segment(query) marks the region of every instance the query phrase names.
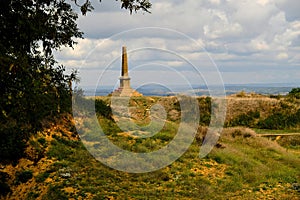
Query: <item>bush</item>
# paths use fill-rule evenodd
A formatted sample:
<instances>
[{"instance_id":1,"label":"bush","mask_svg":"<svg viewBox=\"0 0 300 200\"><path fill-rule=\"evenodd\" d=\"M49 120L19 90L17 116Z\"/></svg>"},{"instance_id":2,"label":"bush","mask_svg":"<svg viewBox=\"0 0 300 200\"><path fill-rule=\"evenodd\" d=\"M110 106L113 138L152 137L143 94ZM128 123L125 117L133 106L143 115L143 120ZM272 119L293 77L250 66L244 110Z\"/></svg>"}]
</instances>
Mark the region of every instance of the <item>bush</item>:
<instances>
[{"instance_id":1,"label":"bush","mask_svg":"<svg viewBox=\"0 0 300 200\"><path fill-rule=\"evenodd\" d=\"M265 119L259 121L258 126L259 128L268 129L274 129L281 130L290 128L294 128L300 125L300 109L295 113L291 113L293 112L287 113L290 111L288 110L285 112L281 111L277 111L272 114Z\"/></svg>"},{"instance_id":2,"label":"bush","mask_svg":"<svg viewBox=\"0 0 300 200\"><path fill-rule=\"evenodd\" d=\"M239 92L235 95L238 97L246 97L247 95L247 93L243 90Z\"/></svg>"},{"instance_id":3,"label":"bush","mask_svg":"<svg viewBox=\"0 0 300 200\"><path fill-rule=\"evenodd\" d=\"M19 172L20 171L16 172L16 183L25 183L33 177L32 171L30 170L26 170Z\"/></svg>"},{"instance_id":4,"label":"bush","mask_svg":"<svg viewBox=\"0 0 300 200\"><path fill-rule=\"evenodd\" d=\"M289 92L288 96L293 97L297 99L300 99L300 88L294 88Z\"/></svg>"},{"instance_id":5,"label":"bush","mask_svg":"<svg viewBox=\"0 0 300 200\"><path fill-rule=\"evenodd\" d=\"M277 141L277 143L286 148L291 148L300 149L300 136L286 136L281 138L275 141Z\"/></svg>"},{"instance_id":6,"label":"bush","mask_svg":"<svg viewBox=\"0 0 300 200\"><path fill-rule=\"evenodd\" d=\"M39 193L38 193L34 191L30 191L27 195L26 200L35 200L39 197Z\"/></svg>"},{"instance_id":7,"label":"bush","mask_svg":"<svg viewBox=\"0 0 300 200\"><path fill-rule=\"evenodd\" d=\"M6 196L7 194L11 192L11 190L8 184L4 182L0 181L0 198L2 196Z\"/></svg>"},{"instance_id":8,"label":"bush","mask_svg":"<svg viewBox=\"0 0 300 200\"><path fill-rule=\"evenodd\" d=\"M57 186L50 185L50 186L47 192L43 197L42 199L45 200L51 200L55 199L64 200L68 200L68 195L67 197L66 191L65 193L62 189L61 191L61 187Z\"/></svg>"},{"instance_id":9,"label":"bush","mask_svg":"<svg viewBox=\"0 0 300 200\"><path fill-rule=\"evenodd\" d=\"M7 125L0 124L0 138L1 136L0 145L0 160L3 161L3 160L16 161L21 157L24 155L24 151L26 146L26 142L25 142L27 137L25 133L16 125Z\"/></svg>"},{"instance_id":10,"label":"bush","mask_svg":"<svg viewBox=\"0 0 300 200\"><path fill-rule=\"evenodd\" d=\"M168 142L173 139L174 136L170 133L166 132L159 132L161 133L157 133L157 134L153 136L153 139L159 139L165 142Z\"/></svg>"},{"instance_id":11,"label":"bush","mask_svg":"<svg viewBox=\"0 0 300 200\"><path fill-rule=\"evenodd\" d=\"M5 196L10 192L11 192L10 186L5 182L8 180L9 176L6 172L1 172L0 170L0 198L1 196Z\"/></svg>"},{"instance_id":12,"label":"bush","mask_svg":"<svg viewBox=\"0 0 300 200\"><path fill-rule=\"evenodd\" d=\"M208 127L199 126L197 132L195 136L195 140L197 141L198 145L200 145L200 147L203 143L203 142L208 130Z\"/></svg>"},{"instance_id":13,"label":"bush","mask_svg":"<svg viewBox=\"0 0 300 200\"><path fill-rule=\"evenodd\" d=\"M99 116L100 115L106 118L111 119L112 115L112 111L110 106L105 103L104 101L97 99L95 101L95 108L96 114Z\"/></svg>"},{"instance_id":14,"label":"bush","mask_svg":"<svg viewBox=\"0 0 300 200\"><path fill-rule=\"evenodd\" d=\"M52 141L51 144L52 144L51 147L47 153L47 157L48 156L52 158L57 158L59 160L63 160L68 158L74 151L72 148L62 143L56 141Z\"/></svg>"},{"instance_id":15,"label":"bush","mask_svg":"<svg viewBox=\"0 0 300 200\"><path fill-rule=\"evenodd\" d=\"M207 126L208 126L211 120L211 106L212 102L210 97L206 97L204 98L198 98L199 107L200 117L200 125Z\"/></svg>"},{"instance_id":16,"label":"bush","mask_svg":"<svg viewBox=\"0 0 300 200\"><path fill-rule=\"evenodd\" d=\"M42 173L36 176L35 179L36 177L36 182L40 182L40 183L45 181L49 176L50 174L47 172L43 172L45 173Z\"/></svg>"},{"instance_id":17,"label":"bush","mask_svg":"<svg viewBox=\"0 0 300 200\"><path fill-rule=\"evenodd\" d=\"M251 138L256 137L256 133L252 129L243 127L231 127L233 128L229 128L223 129L222 135L226 137L227 136L229 136L233 138L239 138L237 137L246 138Z\"/></svg>"},{"instance_id":18,"label":"bush","mask_svg":"<svg viewBox=\"0 0 300 200\"><path fill-rule=\"evenodd\" d=\"M260 112L258 111L250 111L248 112L240 115L236 117L236 118L229 122L227 126L241 126L254 127L255 125L255 120L260 118Z\"/></svg>"},{"instance_id":19,"label":"bush","mask_svg":"<svg viewBox=\"0 0 300 200\"><path fill-rule=\"evenodd\" d=\"M46 146L47 141L46 140L45 138L39 138L38 141L42 146Z\"/></svg>"}]
</instances>

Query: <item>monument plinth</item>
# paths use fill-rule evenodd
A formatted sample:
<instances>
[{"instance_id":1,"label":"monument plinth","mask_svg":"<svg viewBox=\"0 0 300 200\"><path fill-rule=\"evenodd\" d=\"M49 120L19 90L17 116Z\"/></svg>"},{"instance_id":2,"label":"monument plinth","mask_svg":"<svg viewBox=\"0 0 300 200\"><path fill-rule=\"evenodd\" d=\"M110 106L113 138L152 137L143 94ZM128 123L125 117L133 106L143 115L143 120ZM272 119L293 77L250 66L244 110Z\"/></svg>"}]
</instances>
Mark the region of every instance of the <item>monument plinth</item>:
<instances>
[{"instance_id":1,"label":"monument plinth","mask_svg":"<svg viewBox=\"0 0 300 200\"><path fill-rule=\"evenodd\" d=\"M131 88L130 83L130 78L128 74L128 66L127 51L125 46L123 47L122 48L122 64L120 82L120 86L118 89L111 93L112 96L122 96L126 97L131 96L142 96L142 94Z\"/></svg>"}]
</instances>

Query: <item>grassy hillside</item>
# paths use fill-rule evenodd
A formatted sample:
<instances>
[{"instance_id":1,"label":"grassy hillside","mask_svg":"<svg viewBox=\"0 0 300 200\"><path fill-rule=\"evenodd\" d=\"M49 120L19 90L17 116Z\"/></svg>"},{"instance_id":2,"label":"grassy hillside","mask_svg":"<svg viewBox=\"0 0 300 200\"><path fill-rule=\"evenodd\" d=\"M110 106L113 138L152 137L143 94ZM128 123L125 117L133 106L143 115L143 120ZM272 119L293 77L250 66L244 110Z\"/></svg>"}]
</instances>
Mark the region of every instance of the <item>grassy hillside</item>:
<instances>
[{"instance_id":1,"label":"grassy hillside","mask_svg":"<svg viewBox=\"0 0 300 200\"><path fill-rule=\"evenodd\" d=\"M202 159L199 158L199 151L202 140L200 136L205 134L207 119L210 113L210 99L202 98L198 100L202 114L201 127L195 140L186 153L175 162L168 166L155 172L140 174L132 174L118 171L107 167L92 157L83 145L75 130L72 116L63 116L53 124L47 124L44 130L32 137L26 151L26 157L21 159L16 163L0 163L0 185L1 199L300 199L300 141L299 136L273 139L258 137L252 129L240 127L229 127L224 129L218 144L208 156ZM166 108L168 119L161 132L150 138L141 139L137 137L140 133L130 134L122 132L116 125L115 120L110 114L109 99L103 98L95 105L99 107L98 114L98 121L106 131L107 136L117 145L130 151L139 152L150 152L163 146L173 139L180 116L176 99L172 98L161 99L153 97L132 100L131 105L136 107L132 118L142 124L147 123L149 119L147 113L142 110L159 101ZM238 109L236 105L229 109L229 113L235 113L231 120L239 118L241 114L248 113L249 109L236 99L240 107L243 107L238 114L230 109ZM257 103L253 99L254 103L266 109L256 120L263 120L273 113L269 110L277 106L278 101L268 109L261 105L265 103ZM84 140L94 135L86 134ZM256 133L263 130L255 128Z\"/></svg>"}]
</instances>

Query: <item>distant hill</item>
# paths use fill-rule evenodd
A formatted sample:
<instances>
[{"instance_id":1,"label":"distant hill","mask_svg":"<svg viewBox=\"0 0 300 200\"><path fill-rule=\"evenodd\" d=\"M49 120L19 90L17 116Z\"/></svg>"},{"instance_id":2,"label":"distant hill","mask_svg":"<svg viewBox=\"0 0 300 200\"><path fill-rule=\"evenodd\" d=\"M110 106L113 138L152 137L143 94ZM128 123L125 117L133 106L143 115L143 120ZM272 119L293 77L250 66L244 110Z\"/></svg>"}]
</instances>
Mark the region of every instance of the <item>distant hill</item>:
<instances>
[{"instance_id":1,"label":"distant hill","mask_svg":"<svg viewBox=\"0 0 300 200\"><path fill-rule=\"evenodd\" d=\"M221 87L210 86L209 88L205 85L199 86L196 85L188 86L177 85L165 86L158 84L146 84L148 85L143 85L139 87L134 87L137 91L141 93L145 96L168 96L180 93L190 94L194 94L198 96L209 96L210 94L209 89L213 91L214 94L223 94L223 91L218 91ZM279 94L284 95L288 93L293 88L298 86L295 84L285 84L282 83L278 84L233 84L225 85L224 88L227 96L241 91L244 91L248 93L252 92L254 93L268 95L277 95ZM105 96L109 94L114 90L114 86L99 86L97 89L89 87L84 88L84 94L88 96Z\"/></svg>"}]
</instances>

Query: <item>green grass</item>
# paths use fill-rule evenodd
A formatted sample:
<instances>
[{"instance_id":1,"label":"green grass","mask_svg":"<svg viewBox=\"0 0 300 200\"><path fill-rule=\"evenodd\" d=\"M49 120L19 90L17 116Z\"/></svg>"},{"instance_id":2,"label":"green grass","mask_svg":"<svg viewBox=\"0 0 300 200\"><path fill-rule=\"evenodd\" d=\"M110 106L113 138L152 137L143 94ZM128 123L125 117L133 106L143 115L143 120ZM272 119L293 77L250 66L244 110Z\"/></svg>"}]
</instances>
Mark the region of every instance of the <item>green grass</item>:
<instances>
[{"instance_id":1,"label":"green grass","mask_svg":"<svg viewBox=\"0 0 300 200\"><path fill-rule=\"evenodd\" d=\"M28 199L34 199L43 195L42 199L149 199L254 199L281 199L297 199L300 195L291 185L295 183L300 184L300 140L296 138L275 141L262 137L256 137L252 130L245 128L228 128L224 130L219 141L222 148L215 148L203 159L199 158L200 145L195 141L183 155L173 163L157 171L139 174L132 174L112 169L97 161L86 149L83 144L89 145L90 149L96 151L101 145L98 141L101 137L94 126L89 126L92 121L84 120L85 128L79 129L81 141L71 140L62 133L63 137L54 136L52 141L48 142L41 139L37 140L38 147L47 148L47 155L53 162L50 167L41 173L33 176L38 185L43 185L45 180L53 179L47 185L45 192L29 191L27 195ZM155 133L159 123L149 128L144 120L139 124L143 127L141 131L134 131L136 129L128 124L128 129L133 131L123 132L109 116L109 109L105 109L108 102L97 105L106 111L98 115L98 121L105 134L114 144L127 151L144 153L157 150L169 144L174 137L178 129L178 122L169 120L154 136L146 138L138 138L141 134ZM255 129L256 133L284 133L297 132L294 130L271 130ZM201 99L205 104L205 115L209 120L209 99ZM142 98L136 98L133 103L141 102L144 107L151 102ZM71 173L71 177L62 177L61 173L66 170ZM109 158L111 154L110 150L100 152ZM199 121L202 126L207 123ZM242 122L249 121L246 117Z\"/></svg>"},{"instance_id":2,"label":"green grass","mask_svg":"<svg viewBox=\"0 0 300 200\"><path fill-rule=\"evenodd\" d=\"M192 144L187 152L174 163L160 170L154 172L141 174L131 174L114 170L109 168L97 161L83 148L76 146L71 146L72 142L60 141L51 148L58 148L62 152L73 152L64 156L63 162L64 166L54 163L58 169L67 167L72 169L72 177L63 182L59 182L49 188L47 195L52 198L57 195L62 198L76 198L105 199L109 198L122 199L220 199L229 198L235 196L241 199L255 199L263 196L263 191L271 190L279 185L285 186L297 182L300 178L300 157L295 154L288 152L276 143L265 138L251 137L241 129L242 134L232 136L234 131L230 130L224 133L220 141L226 147L221 149L215 148L205 159L199 159L199 146L195 143ZM128 144L128 148L134 151L140 152L153 150L148 146L151 146L150 139L143 139L135 145ZM297 192L285 187L283 191L278 190L274 190L274 195L281 195L285 193L285 190L291 190L289 197L292 198L297 196ZM65 187L72 187L77 189L77 193L66 193L61 189ZM119 143L122 145L133 141L125 140ZM208 170L213 170L205 174L199 173ZM163 138L154 141L163 143ZM61 156L57 155L58 160L61 160ZM200 172L193 170L198 168ZM157 137L166 137L162 135ZM224 169L223 173L219 172Z\"/></svg>"}]
</instances>

